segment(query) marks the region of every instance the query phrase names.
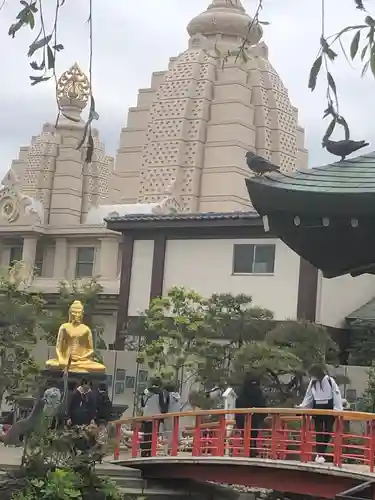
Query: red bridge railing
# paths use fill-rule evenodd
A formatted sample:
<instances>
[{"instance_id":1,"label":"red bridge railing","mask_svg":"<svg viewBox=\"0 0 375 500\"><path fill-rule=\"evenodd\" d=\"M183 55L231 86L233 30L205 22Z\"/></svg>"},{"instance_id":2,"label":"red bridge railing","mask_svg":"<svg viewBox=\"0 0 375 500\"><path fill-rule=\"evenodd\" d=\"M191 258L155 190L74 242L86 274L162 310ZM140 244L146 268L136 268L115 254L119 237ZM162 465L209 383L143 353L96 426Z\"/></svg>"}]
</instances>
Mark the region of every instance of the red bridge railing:
<instances>
[{"instance_id":1,"label":"red bridge railing","mask_svg":"<svg viewBox=\"0 0 375 500\"><path fill-rule=\"evenodd\" d=\"M351 464L364 465L372 472L374 468L375 458L375 415L370 413L288 409L263 408L257 409L218 410L165 414L153 416L132 418L116 421L117 437L114 459L119 459L123 451L128 450L124 458L156 457L161 456L191 456L198 457L211 456L254 457L278 460L296 460L302 462L314 461L317 453L317 444L327 442L327 449L319 453L326 461L340 467ZM318 416L330 417L333 422L332 432L315 432L315 421ZM241 429L236 427L236 415L242 415Z\"/></svg>"}]
</instances>

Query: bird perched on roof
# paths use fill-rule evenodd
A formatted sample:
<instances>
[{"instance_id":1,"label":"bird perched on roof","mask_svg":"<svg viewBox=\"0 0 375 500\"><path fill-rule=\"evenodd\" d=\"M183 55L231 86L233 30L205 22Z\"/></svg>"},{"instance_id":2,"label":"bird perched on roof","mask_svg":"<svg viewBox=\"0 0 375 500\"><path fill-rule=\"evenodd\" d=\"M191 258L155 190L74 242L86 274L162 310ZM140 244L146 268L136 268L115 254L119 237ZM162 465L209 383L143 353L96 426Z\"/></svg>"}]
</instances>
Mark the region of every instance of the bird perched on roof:
<instances>
[{"instance_id":1,"label":"bird perched on roof","mask_svg":"<svg viewBox=\"0 0 375 500\"><path fill-rule=\"evenodd\" d=\"M254 152L248 151L245 156L247 165L256 175L260 176L273 171L279 171L279 166L274 165L264 158L255 154Z\"/></svg>"},{"instance_id":2,"label":"bird perched on roof","mask_svg":"<svg viewBox=\"0 0 375 500\"><path fill-rule=\"evenodd\" d=\"M346 156L347 156L360 149L369 145L369 143L364 140L360 141L354 141L349 139L345 140L337 141L333 141L327 138L323 138L322 147L326 149L330 153L337 156L341 156L341 160L345 160Z\"/></svg>"}]
</instances>

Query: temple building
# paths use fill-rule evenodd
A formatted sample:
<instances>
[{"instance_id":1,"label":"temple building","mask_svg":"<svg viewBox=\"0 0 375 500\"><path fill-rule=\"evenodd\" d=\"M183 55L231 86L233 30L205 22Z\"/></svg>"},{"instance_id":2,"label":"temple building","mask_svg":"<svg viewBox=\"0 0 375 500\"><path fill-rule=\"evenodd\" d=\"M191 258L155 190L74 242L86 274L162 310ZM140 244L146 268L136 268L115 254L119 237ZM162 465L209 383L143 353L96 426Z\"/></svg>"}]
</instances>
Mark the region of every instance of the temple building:
<instances>
[{"instance_id":1,"label":"temple building","mask_svg":"<svg viewBox=\"0 0 375 500\"><path fill-rule=\"evenodd\" d=\"M53 298L60 281L96 277L103 287L103 299L97 316L104 326L106 343L117 350L104 353L105 364L113 377L113 390L119 398L131 399L134 391L135 355L127 350L126 328L130 318L139 315L148 305L150 300L176 285L192 288L206 296L221 292L250 294L255 305L272 309L277 320L304 318L336 328L344 328L345 317L375 296L375 280L372 276L346 277L329 280L279 238L277 231L266 231L256 203L250 198L245 181L252 176L245 162L245 153L250 149L278 166L287 178L297 171L307 172L308 156L304 144L304 131L298 121L298 111L291 103L281 79L271 64L261 26L253 23L239 0L212 0L207 9L188 23L189 42L186 51L170 59L168 69L152 73L150 88L139 90L136 106L129 109L127 125L121 130L119 148L115 159L107 155L97 130L93 131L94 151L91 163L86 162L86 144L79 149L85 125L81 115L88 102L91 83L76 63L58 81L58 99L61 111L57 124L47 123L29 145L21 148L4 179L0 197L0 264L5 266L22 259L30 272L30 285Z\"/></svg>"}]
</instances>

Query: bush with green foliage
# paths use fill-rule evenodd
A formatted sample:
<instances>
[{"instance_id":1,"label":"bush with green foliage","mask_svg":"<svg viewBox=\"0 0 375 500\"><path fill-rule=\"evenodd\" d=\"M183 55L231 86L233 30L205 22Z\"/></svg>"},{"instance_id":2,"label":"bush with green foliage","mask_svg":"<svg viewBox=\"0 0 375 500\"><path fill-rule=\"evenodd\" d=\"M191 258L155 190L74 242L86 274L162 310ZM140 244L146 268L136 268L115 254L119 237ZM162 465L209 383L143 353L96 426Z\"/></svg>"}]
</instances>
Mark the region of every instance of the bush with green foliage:
<instances>
[{"instance_id":1,"label":"bush with green foliage","mask_svg":"<svg viewBox=\"0 0 375 500\"><path fill-rule=\"evenodd\" d=\"M236 386L241 385L245 372L251 372L260 377L272 404L290 405L296 401L304 390L303 378L308 368L314 363L335 362L338 349L324 327L307 322L290 321L284 322L275 322L271 311L254 306L251 297L246 295L215 294L206 300L196 292L179 287L170 290L165 297L154 299L144 314L142 324L148 339L138 356L138 361L147 365L152 375L159 377L165 382L173 381L181 386L188 383L193 391L191 398L193 403L205 407L215 403L205 397L205 393L217 387L223 388L229 385Z\"/></svg>"},{"instance_id":2,"label":"bush with green foliage","mask_svg":"<svg viewBox=\"0 0 375 500\"><path fill-rule=\"evenodd\" d=\"M7 475L0 483L0 499L5 500L123 500L126 498L119 488L108 478L99 476L95 464L104 457L104 450L97 440L97 429L92 426L86 428L69 430L65 429L59 430L50 428L49 424L50 420L43 415L32 431L25 436L24 450L22 464L19 469Z\"/></svg>"},{"instance_id":3,"label":"bush with green foliage","mask_svg":"<svg viewBox=\"0 0 375 500\"><path fill-rule=\"evenodd\" d=\"M30 292L28 284L29 275L22 263L16 263L13 267L0 269L0 402L6 393L9 401L14 401L17 397L30 391L34 386L38 368L34 360L30 347L36 344L40 331L39 326L45 317L44 301L40 295Z\"/></svg>"}]
</instances>

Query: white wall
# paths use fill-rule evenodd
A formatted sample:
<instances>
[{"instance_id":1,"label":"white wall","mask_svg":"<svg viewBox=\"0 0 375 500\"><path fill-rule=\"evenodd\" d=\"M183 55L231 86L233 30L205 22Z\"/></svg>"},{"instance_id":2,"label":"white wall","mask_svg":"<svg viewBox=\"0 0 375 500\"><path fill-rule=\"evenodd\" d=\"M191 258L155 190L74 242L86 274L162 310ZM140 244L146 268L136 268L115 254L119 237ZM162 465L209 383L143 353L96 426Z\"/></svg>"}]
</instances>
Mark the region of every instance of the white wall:
<instances>
[{"instance_id":1,"label":"white wall","mask_svg":"<svg viewBox=\"0 0 375 500\"><path fill-rule=\"evenodd\" d=\"M346 316L363 305L375 296L375 276L371 275L363 275L354 278L348 275L330 279L323 278L321 273L319 273L318 280L318 287L317 308L316 321L327 326L338 327L342 327Z\"/></svg>"},{"instance_id":2,"label":"white wall","mask_svg":"<svg viewBox=\"0 0 375 500\"><path fill-rule=\"evenodd\" d=\"M195 240L168 240L166 250L163 293L165 293L174 286L183 286L194 290L207 297L214 293L228 293L237 294L244 293L252 296L254 305L267 308L274 312L276 319L296 319L300 257L278 239L197 239ZM233 253L233 244L276 244L275 263L275 270L273 275L232 275Z\"/></svg>"},{"instance_id":3,"label":"white wall","mask_svg":"<svg viewBox=\"0 0 375 500\"><path fill-rule=\"evenodd\" d=\"M154 241L152 240L135 240L134 244L131 277L129 299L129 305L128 312L129 316L134 316L138 315L146 309L149 304L153 257Z\"/></svg>"}]
</instances>

